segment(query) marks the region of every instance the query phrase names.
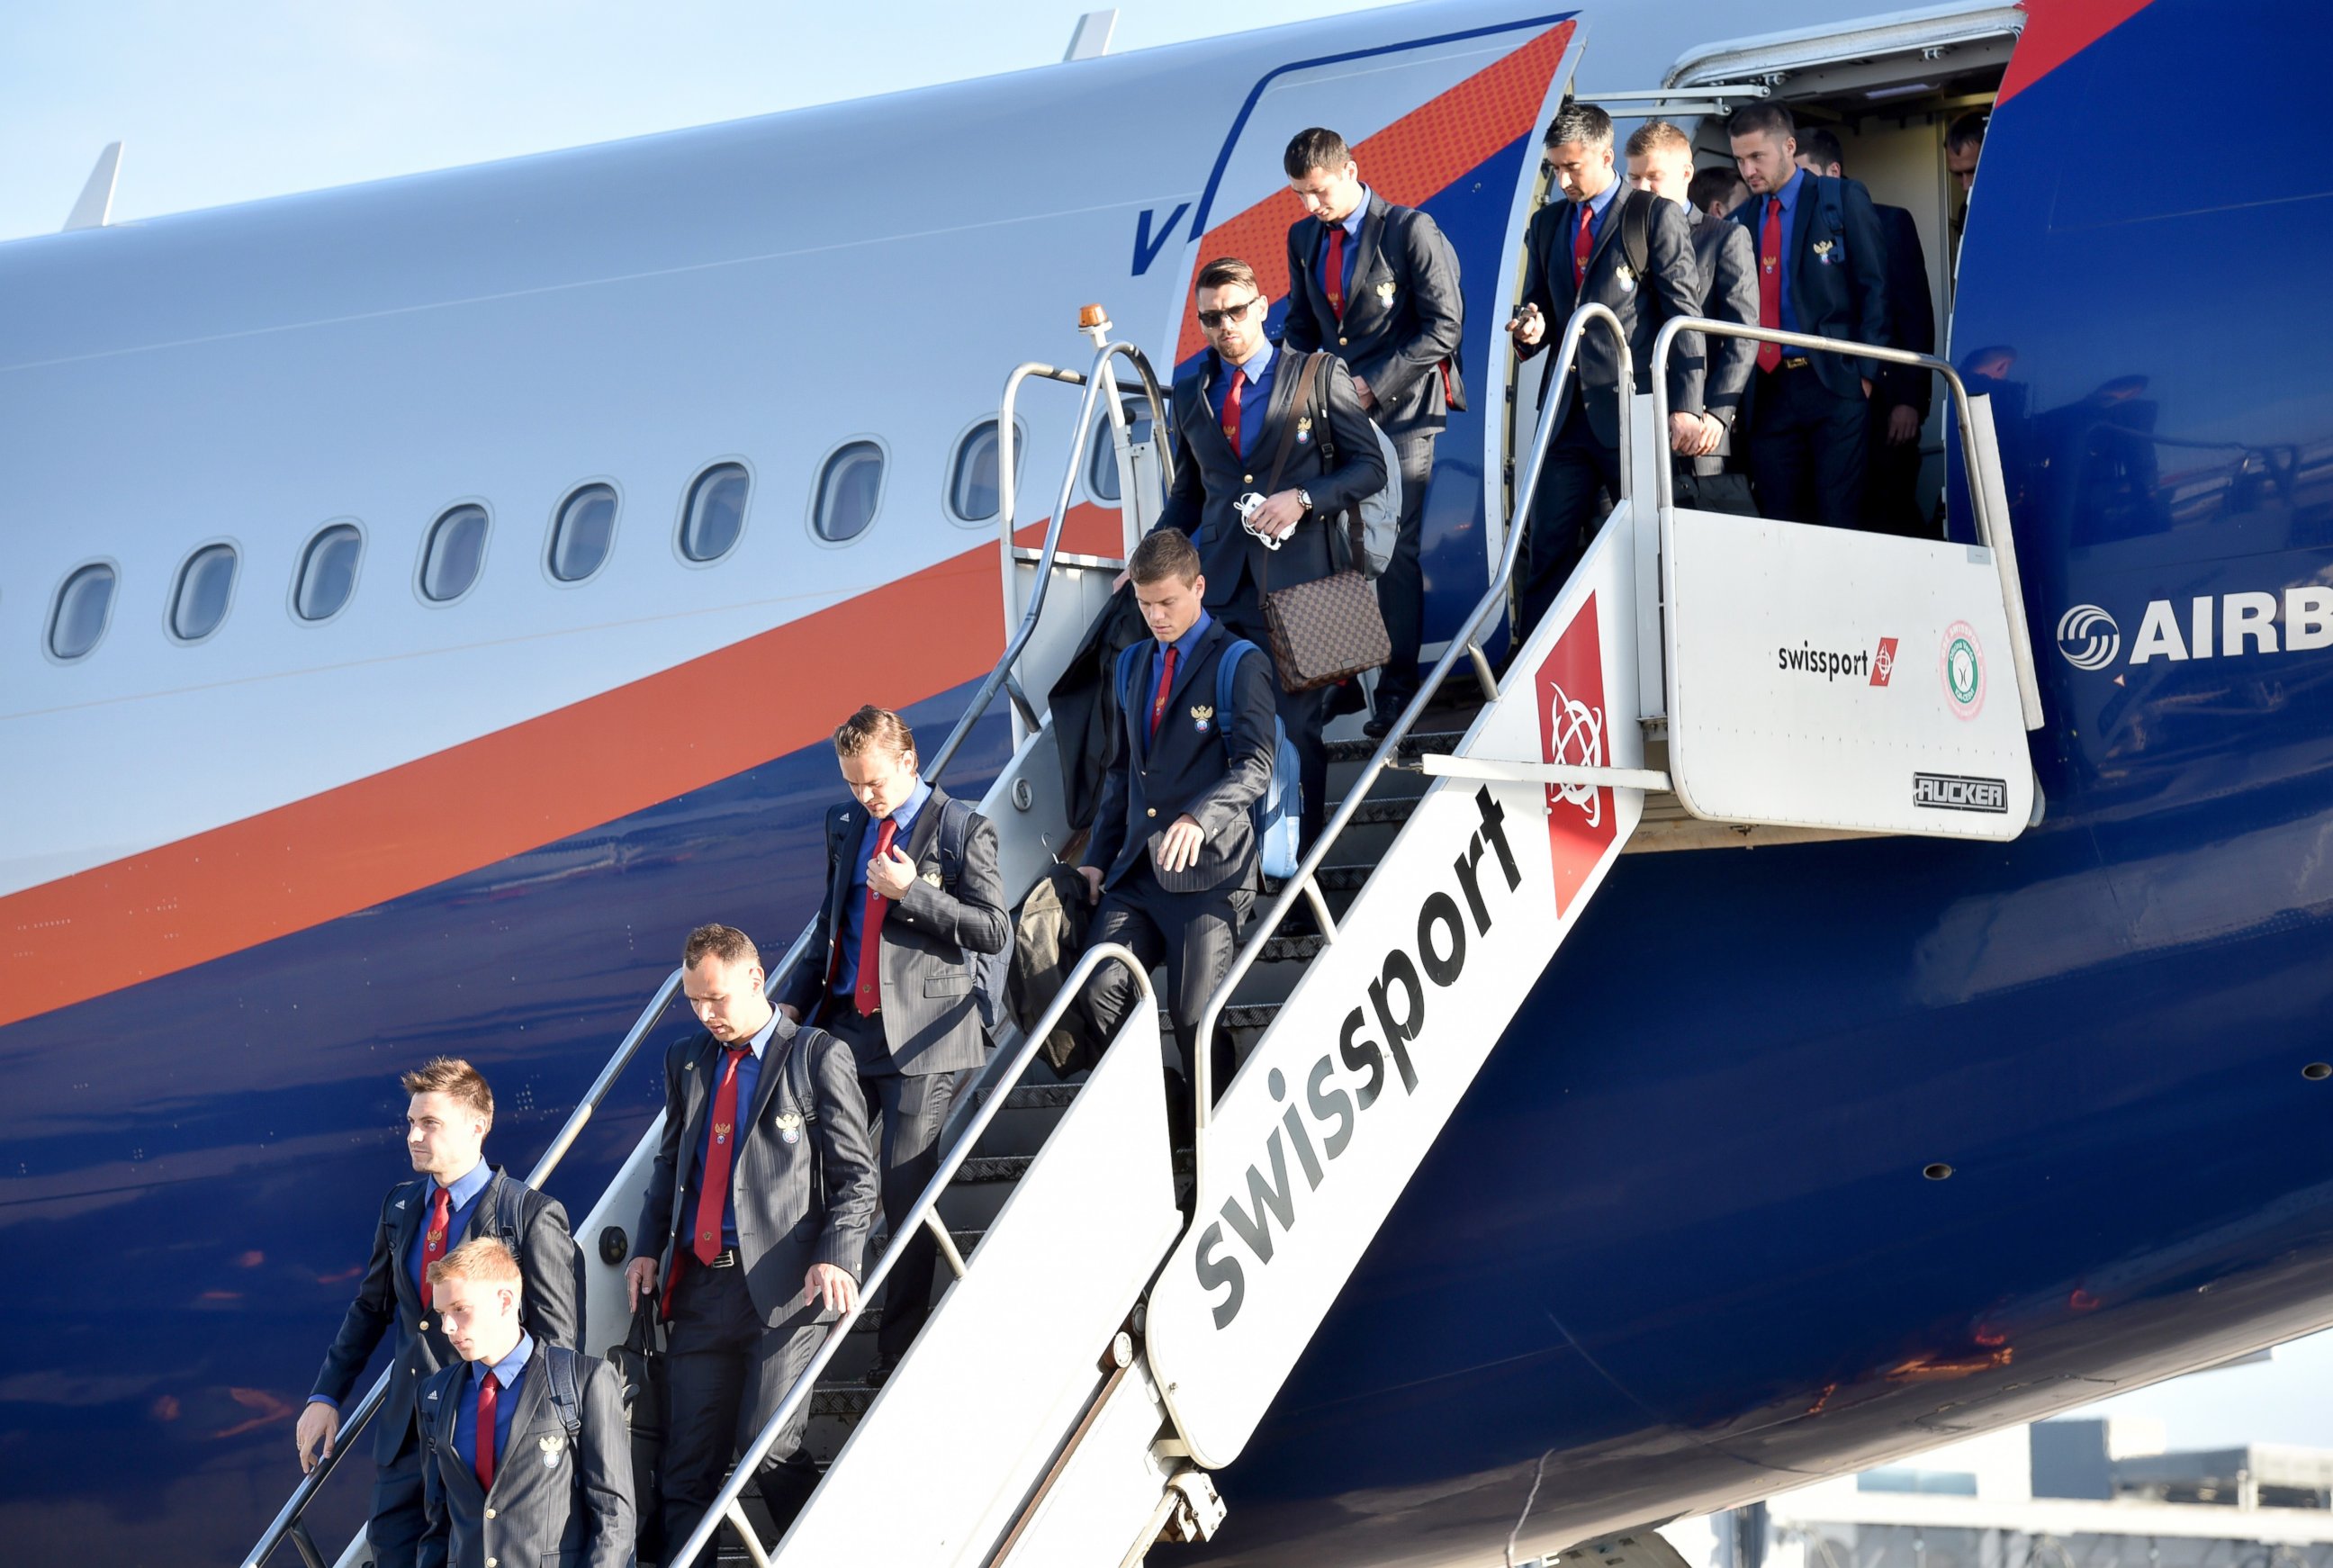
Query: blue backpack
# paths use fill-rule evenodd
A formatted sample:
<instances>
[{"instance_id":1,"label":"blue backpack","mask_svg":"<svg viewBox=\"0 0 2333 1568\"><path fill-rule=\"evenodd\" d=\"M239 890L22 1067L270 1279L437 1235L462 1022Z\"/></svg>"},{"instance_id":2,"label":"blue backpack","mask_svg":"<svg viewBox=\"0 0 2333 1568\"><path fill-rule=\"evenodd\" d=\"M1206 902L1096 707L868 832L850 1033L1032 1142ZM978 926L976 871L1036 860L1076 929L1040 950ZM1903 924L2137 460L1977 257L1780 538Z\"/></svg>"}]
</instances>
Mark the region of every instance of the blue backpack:
<instances>
[{"instance_id":1,"label":"blue backpack","mask_svg":"<svg viewBox=\"0 0 2333 1568\"><path fill-rule=\"evenodd\" d=\"M1263 874L1282 880L1294 876L1301 862L1299 848L1302 803L1299 757L1277 713L1273 719L1273 765L1268 789L1249 807ZM1226 644L1215 670L1215 710L1217 728L1228 758L1235 709L1233 685L1239 661L1245 654L1261 652L1252 641L1234 638ZM1145 640L1130 645L1119 657L1117 683L1121 714L1128 726L1129 756L1134 744L1130 732L1137 708L1133 689L1145 649L1155 645L1155 640Z\"/></svg>"}]
</instances>

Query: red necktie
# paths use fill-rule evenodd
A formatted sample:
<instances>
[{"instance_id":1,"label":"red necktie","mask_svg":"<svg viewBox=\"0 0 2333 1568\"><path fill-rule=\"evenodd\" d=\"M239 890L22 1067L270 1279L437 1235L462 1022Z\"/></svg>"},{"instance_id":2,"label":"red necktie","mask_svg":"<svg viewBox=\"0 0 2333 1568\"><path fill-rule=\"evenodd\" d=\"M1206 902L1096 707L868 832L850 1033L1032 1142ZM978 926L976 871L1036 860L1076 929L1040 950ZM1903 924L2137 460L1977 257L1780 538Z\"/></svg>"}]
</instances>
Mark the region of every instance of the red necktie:
<instances>
[{"instance_id":1,"label":"red necktie","mask_svg":"<svg viewBox=\"0 0 2333 1568\"><path fill-rule=\"evenodd\" d=\"M875 890L870 880L863 915L853 1001L859 1013L870 1017L878 1011L880 1004L879 968L879 932L889 901ZM880 823L874 859L881 860L891 851L897 830L896 821L887 818Z\"/></svg>"},{"instance_id":2,"label":"red necktie","mask_svg":"<svg viewBox=\"0 0 2333 1568\"><path fill-rule=\"evenodd\" d=\"M1328 241L1322 279L1324 289L1337 315L1341 322L1345 308L1343 270L1345 230L1341 223L1330 226Z\"/></svg>"},{"instance_id":3,"label":"red necktie","mask_svg":"<svg viewBox=\"0 0 2333 1568\"><path fill-rule=\"evenodd\" d=\"M1166 647L1159 680L1149 717L1148 736L1154 739L1166 706L1176 665L1177 650L1172 644Z\"/></svg>"},{"instance_id":4,"label":"red necktie","mask_svg":"<svg viewBox=\"0 0 2333 1568\"><path fill-rule=\"evenodd\" d=\"M450 1192L446 1187L439 1186L435 1188L435 1196L427 1226L422 1260L422 1275L419 1292L420 1303L425 1309L432 1307L433 1291L428 1275L429 1265L446 1256L449 1227Z\"/></svg>"},{"instance_id":5,"label":"red necktie","mask_svg":"<svg viewBox=\"0 0 2333 1568\"><path fill-rule=\"evenodd\" d=\"M1579 223L1574 247L1575 293L1584 286L1584 278L1592 249L1593 238L1590 227L1593 209L1584 202L1579 206Z\"/></svg>"},{"instance_id":6,"label":"red necktie","mask_svg":"<svg viewBox=\"0 0 2333 1568\"><path fill-rule=\"evenodd\" d=\"M1770 196L1761 236L1759 285L1761 327L1778 330L1781 328L1781 223L1780 196ZM1782 346L1773 341L1762 341L1755 359L1760 370L1771 373L1780 367Z\"/></svg>"},{"instance_id":7,"label":"red necktie","mask_svg":"<svg viewBox=\"0 0 2333 1568\"><path fill-rule=\"evenodd\" d=\"M711 1112L713 1137L700 1179L692 1249L701 1264L710 1266L719 1255L724 1218L727 1209L731 1173L737 1138L737 1071L748 1047L728 1047Z\"/></svg>"},{"instance_id":8,"label":"red necktie","mask_svg":"<svg viewBox=\"0 0 2333 1568\"><path fill-rule=\"evenodd\" d=\"M487 1369L477 1389L475 1470L482 1489L491 1490L496 1463L496 1417L500 1381L492 1369Z\"/></svg>"},{"instance_id":9,"label":"red necktie","mask_svg":"<svg viewBox=\"0 0 2333 1568\"><path fill-rule=\"evenodd\" d=\"M1224 436L1235 457L1241 454L1241 416L1243 390L1245 380L1244 373L1236 367L1230 367L1232 379L1224 401L1221 422Z\"/></svg>"}]
</instances>

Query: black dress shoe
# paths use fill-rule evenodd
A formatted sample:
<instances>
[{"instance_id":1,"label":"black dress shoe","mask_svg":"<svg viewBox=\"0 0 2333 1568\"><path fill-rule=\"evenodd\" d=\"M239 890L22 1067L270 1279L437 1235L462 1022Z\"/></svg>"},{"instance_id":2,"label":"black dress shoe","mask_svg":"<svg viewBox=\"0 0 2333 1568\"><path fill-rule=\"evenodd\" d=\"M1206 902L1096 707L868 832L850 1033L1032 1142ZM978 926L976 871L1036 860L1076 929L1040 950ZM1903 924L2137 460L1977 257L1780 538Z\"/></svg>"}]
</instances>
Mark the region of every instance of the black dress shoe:
<instances>
[{"instance_id":1,"label":"black dress shoe","mask_svg":"<svg viewBox=\"0 0 2333 1568\"><path fill-rule=\"evenodd\" d=\"M1343 715L1361 711L1368 700L1358 678L1348 678L1332 687L1324 716L1325 719L1333 719Z\"/></svg>"},{"instance_id":2,"label":"black dress shoe","mask_svg":"<svg viewBox=\"0 0 2333 1568\"><path fill-rule=\"evenodd\" d=\"M879 1357L864 1373L864 1383L870 1389L879 1389L888 1381L897 1369L898 1363L897 1358Z\"/></svg>"},{"instance_id":3,"label":"black dress shoe","mask_svg":"<svg viewBox=\"0 0 2333 1568\"><path fill-rule=\"evenodd\" d=\"M1364 736L1371 739L1380 739L1389 733L1393 726L1397 715L1381 712L1373 715L1363 726Z\"/></svg>"}]
</instances>

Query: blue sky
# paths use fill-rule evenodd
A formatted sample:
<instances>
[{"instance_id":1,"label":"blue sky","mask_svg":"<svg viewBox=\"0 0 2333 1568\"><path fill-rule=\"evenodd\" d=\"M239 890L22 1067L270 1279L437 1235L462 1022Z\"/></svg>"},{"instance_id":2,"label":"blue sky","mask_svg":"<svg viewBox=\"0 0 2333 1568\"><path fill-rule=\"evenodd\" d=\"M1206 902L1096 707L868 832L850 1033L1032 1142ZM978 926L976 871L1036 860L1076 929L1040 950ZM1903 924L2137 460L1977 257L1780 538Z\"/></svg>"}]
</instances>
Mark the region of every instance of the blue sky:
<instances>
[{"instance_id":1,"label":"blue sky","mask_svg":"<svg viewBox=\"0 0 2333 1568\"><path fill-rule=\"evenodd\" d=\"M134 218L619 138L1042 64L1061 58L1081 6L898 0L850 5L582 0L8 0L0 16L0 240L59 228L106 141L128 143L114 217ZM2288 1346L2272 1364L2212 1373L2113 1400L2097 1411L2162 1416L2175 1448L2261 1440L2333 1446L2333 1333ZM1121 7L1113 49L1127 50L1356 9L1367 0L1139 0Z\"/></svg>"},{"instance_id":2,"label":"blue sky","mask_svg":"<svg viewBox=\"0 0 2333 1568\"><path fill-rule=\"evenodd\" d=\"M117 221L620 138L1048 63L1061 58L1083 5L894 0L845 5L697 0L11 0L0 15L0 240L58 229L107 141L127 142L114 212ZM1360 8L1368 0L1140 0L1120 7L1113 51L1156 45Z\"/></svg>"}]
</instances>

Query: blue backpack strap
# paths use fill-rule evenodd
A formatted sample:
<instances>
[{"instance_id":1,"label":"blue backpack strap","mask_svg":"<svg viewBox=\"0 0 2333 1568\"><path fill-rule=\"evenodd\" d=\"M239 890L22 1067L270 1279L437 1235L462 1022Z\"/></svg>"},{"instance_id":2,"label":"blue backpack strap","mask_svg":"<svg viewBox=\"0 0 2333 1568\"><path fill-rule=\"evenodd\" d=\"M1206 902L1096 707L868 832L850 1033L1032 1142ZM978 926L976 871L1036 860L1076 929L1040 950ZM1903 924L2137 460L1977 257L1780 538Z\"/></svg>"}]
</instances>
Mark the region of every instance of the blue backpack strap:
<instances>
[{"instance_id":1,"label":"blue backpack strap","mask_svg":"<svg viewBox=\"0 0 2333 1568\"><path fill-rule=\"evenodd\" d=\"M951 796L941 805L936 845L941 861L944 882L952 888L958 880L964 860L964 849L973 809L967 803Z\"/></svg>"},{"instance_id":2,"label":"blue backpack strap","mask_svg":"<svg viewBox=\"0 0 2333 1568\"><path fill-rule=\"evenodd\" d=\"M1246 640L1233 637L1227 643L1218 660L1216 670L1216 721L1219 736L1228 754L1233 734L1233 718L1236 707L1234 682L1237 665L1243 655L1255 649L1255 644Z\"/></svg>"},{"instance_id":3,"label":"blue backpack strap","mask_svg":"<svg viewBox=\"0 0 2333 1568\"><path fill-rule=\"evenodd\" d=\"M574 1352L564 1347L546 1344L543 1351L549 1379L548 1394L565 1429L571 1445L581 1431L580 1398Z\"/></svg>"}]
</instances>

